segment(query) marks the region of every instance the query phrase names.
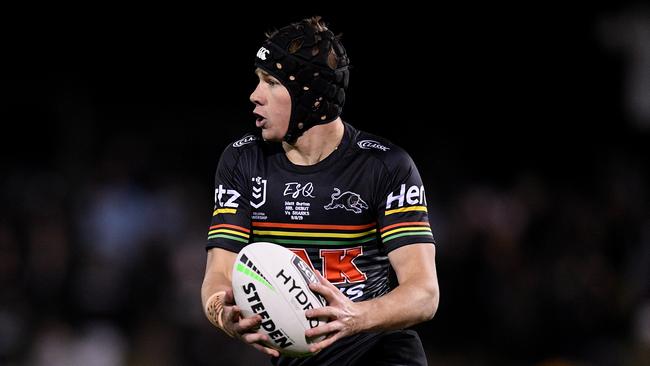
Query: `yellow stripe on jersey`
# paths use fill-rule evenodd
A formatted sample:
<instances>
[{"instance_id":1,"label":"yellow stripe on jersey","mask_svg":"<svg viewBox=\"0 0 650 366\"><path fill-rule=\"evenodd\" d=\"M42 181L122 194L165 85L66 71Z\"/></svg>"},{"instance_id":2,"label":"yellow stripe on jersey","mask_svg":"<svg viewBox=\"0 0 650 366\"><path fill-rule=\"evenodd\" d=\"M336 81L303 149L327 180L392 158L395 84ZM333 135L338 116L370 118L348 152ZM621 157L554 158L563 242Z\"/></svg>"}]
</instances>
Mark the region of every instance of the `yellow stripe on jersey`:
<instances>
[{"instance_id":1,"label":"yellow stripe on jersey","mask_svg":"<svg viewBox=\"0 0 650 366\"><path fill-rule=\"evenodd\" d=\"M427 212L427 210L426 206L407 206L409 207L405 207L391 210L385 211L385 216L387 216L396 213L412 211L420 211Z\"/></svg>"},{"instance_id":2,"label":"yellow stripe on jersey","mask_svg":"<svg viewBox=\"0 0 650 366\"><path fill-rule=\"evenodd\" d=\"M238 211L236 209L230 208L221 208L223 209L218 209L213 212L213 216L215 216L219 214L234 214Z\"/></svg>"}]
</instances>

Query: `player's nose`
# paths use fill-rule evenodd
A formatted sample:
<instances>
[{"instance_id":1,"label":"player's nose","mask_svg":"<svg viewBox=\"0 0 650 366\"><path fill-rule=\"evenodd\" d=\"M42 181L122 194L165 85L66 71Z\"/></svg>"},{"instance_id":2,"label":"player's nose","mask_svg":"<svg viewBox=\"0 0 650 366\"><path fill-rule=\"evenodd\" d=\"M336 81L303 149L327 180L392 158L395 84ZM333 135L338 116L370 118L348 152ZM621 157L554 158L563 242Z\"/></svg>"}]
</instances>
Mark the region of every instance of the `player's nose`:
<instances>
[{"instance_id":1,"label":"player's nose","mask_svg":"<svg viewBox=\"0 0 650 366\"><path fill-rule=\"evenodd\" d=\"M262 82L260 81L255 89L251 94L249 98L251 102L255 104L256 105L264 105L265 101L264 95L262 89Z\"/></svg>"}]
</instances>

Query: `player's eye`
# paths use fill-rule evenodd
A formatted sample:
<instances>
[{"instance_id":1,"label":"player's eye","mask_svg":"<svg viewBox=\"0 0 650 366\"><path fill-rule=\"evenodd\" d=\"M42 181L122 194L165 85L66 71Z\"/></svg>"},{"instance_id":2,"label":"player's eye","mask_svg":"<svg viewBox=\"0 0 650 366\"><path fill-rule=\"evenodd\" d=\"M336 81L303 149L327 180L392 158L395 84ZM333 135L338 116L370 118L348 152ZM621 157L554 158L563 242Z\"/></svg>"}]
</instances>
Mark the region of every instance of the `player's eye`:
<instances>
[{"instance_id":1,"label":"player's eye","mask_svg":"<svg viewBox=\"0 0 650 366\"><path fill-rule=\"evenodd\" d=\"M266 78L266 80L265 80L269 85L274 86L279 84L280 83L276 80L271 78Z\"/></svg>"}]
</instances>

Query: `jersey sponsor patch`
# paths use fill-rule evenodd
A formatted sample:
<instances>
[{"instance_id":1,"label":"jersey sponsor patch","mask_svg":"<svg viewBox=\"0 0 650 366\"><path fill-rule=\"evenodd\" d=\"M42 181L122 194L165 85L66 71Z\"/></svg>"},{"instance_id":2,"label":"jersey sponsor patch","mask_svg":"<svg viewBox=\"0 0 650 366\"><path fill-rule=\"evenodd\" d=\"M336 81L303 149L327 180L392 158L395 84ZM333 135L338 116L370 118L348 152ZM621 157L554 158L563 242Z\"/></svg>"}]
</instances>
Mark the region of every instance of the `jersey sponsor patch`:
<instances>
[{"instance_id":1,"label":"jersey sponsor patch","mask_svg":"<svg viewBox=\"0 0 650 366\"><path fill-rule=\"evenodd\" d=\"M239 205L236 201L241 195L240 193L233 189L224 188L220 183L215 190L215 215L217 214L216 211L221 211L218 213L235 213L236 209Z\"/></svg>"},{"instance_id":2,"label":"jersey sponsor patch","mask_svg":"<svg viewBox=\"0 0 650 366\"><path fill-rule=\"evenodd\" d=\"M282 196L290 196L295 199L301 196L307 198L317 198L312 195L314 188L312 182L309 182L304 184L297 182L292 182L288 183L285 183L285 188Z\"/></svg>"},{"instance_id":3,"label":"jersey sponsor patch","mask_svg":"<svg viewBox=\"0 0 650 366\"><path fill-rule=\"evenodd\" d=\"M385 216L400 212L419 211L427 212L424 186L411 185L407 190L406 184L401 184L399 192L392 192L387 196ZM390 209L394 206L396 206L394 209Z\"/></svg>"},{"instance_id":4,"label":"jersey sponsor patch","mask_svg":"<svg viewBox=\"0 0 650 366\"><path fill-rule=\"evenodd\" d=\"M257 136L251 135L247 136L246 136L239 140L233 143L232 146L236 148L249 144L257 140Z\"/></svg>"},{"instance_id":5,"label":"jersey sponsor patch","mask_svg":"<svg viewBox=\"0 0 650 366\"><path fill-rule=\"evenodd\" d=\"M361 149L377 149L383 151L387 151L391 149L382 144L374 140L361 140L363 141L358 141L357 144Z\"/></svg>"},{"instance_id":6,"label":"jersey sponsor patch","mask_svg":"<svg viewBox=\"0 0 650 366\"><path fill-rule=\"evenodd\" d=\"M353 248L320 249L319 254L321 261L321 268L323 268L323 277L334 285L366 282L367 276L365 272L359 269L353 261L363 255L363 246L351 247ZM312 270L315 269L305 249L295 248L289 249L304 261Z\"/></svg>"}]
</instances>

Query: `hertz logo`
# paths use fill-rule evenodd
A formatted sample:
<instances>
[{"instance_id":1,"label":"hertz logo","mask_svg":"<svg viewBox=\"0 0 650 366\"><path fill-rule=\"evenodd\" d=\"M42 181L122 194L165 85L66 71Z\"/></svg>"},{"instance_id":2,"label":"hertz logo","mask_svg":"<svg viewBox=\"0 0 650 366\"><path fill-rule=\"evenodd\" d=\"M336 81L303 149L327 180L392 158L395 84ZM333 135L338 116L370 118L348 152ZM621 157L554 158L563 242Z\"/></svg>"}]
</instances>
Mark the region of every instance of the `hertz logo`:
<instances>
[{"instance_id":1,"label":"hertz logo","mask_svg":"<svg viewBox=\"0 0 650 366\"><path fill-rule=\"evenodd\" d=\"M394 213L408 211L427 211L426 206L426 200L424 186L411 185L407 190L406 184L401 184L399 193L391 192L388 196L386 202L386 210L385 215L389 215ZM391 207L395 204L396 208L391 210ZM408 204L410 206L403 207Z\"/></svg>"},{"instance_id":2,"label":"hertz logo","mask_svg":"<svg viewBox=\"0 0 650 366\"><path fill-rule=\"evenodd\" d=\"M215 190L215 203L218 203L220 207L236 208L240 205L235 202L241 195L235 190L230 189L226 189L220 184ZM228 200L224 203L223 200L224 196L228 196Z\"/></svg>"}]
</instances>

